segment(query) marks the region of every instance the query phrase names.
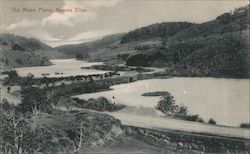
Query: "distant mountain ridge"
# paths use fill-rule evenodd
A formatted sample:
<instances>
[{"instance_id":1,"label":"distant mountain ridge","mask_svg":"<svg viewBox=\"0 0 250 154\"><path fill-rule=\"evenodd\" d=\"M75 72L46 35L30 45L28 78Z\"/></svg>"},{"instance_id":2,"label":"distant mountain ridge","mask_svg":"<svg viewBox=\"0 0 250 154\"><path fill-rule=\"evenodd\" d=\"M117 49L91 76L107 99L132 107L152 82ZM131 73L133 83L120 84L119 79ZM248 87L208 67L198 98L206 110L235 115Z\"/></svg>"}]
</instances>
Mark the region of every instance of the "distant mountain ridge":
<instances>
[{"instance_id":1,"label":"distant mountain ridge","mask_svg":"<svg viewBox=\"0 0 250 154\"><path fill-rule=\"evenodd\" d=\"M1 69L6 68L7 68L30 66L50 65L49 59L61 58L66 57L61 53L60 53L51 47L43 43L36 39L32 38L28 38L11 34L0 34L0 47L1 65Z\"/></svg>"},{"instance_id":2,"label":"distant mountain ridge","mask_svg":"<svg viewBox=\"0 0 250 154\"><path fill-rule=\"evenodd\" d=\"M70 57L74 57L75 55L79 53L83 53L96 50L96 49L101 48L105 48L107 45L112 44L119 40L123 37L124 34L115 34L113 35L105 36L101 39L93 42L82 43L74 45L65 45L57 47L55 49Z\"/></svg>"},{"instance_id":3,"label":"distant mountain ridge","mask_svg":"<svg viewBox=\"0 0 250 154\"><path fill-rule=\"evenodd\" d=\"M68 46L64 46L55 48L62 52L66 50L68 55L74 56L73 50L77 51L77 53L88 53L90 56L89 60L99 61L103 61L107 63L126 63L127 65L138 66L144 66L165 67L167 72L170 74L182 76L218 76L241 77L250 77L249 36L249 25L250 21L249 12L249 5L244 7L238 8L232 12L223 14L219 16L214 20L199 24L184 22L170 22L154 24L144 27L136 29L127 33L123 34L118 37L113 37L112 41L106 41L100 40L93 42L83 44ZM100 43L103 45L98 45Z\"/></svg>"},{"instance_id":4,"label":"distant mountain ridge","mask_svg":"<svg viewBox=\"0 0 250 154\"><path fill-rule=\"evenodd\" d=\"M29 65L48 65L48 59L61 56L58 55L66 55L67 58L71 57L82 57L90 61L102 61L107 63L116 64L125 63L132 66L141 66L164 67L169 74L180 76L216 76L241 77L250 77L249 66L250 66L249 41L249 25L250 21L249 14L249 5L244 7L238 8L232 12L222 14L215 19L204 23L198 24L186 22L167 22L154 24L133 30L127 33L110 35L96 41L81 44L60 46L53 49L35 39L20 38L16 36L7 35L8 37L1 35L0 40L1 54L5 54L3 57L9 58L14 57L13 67L17 67ZM20 59L28 59L25 57L32 57L36 59L34 63L27 60L20 62ZM3 58L1 63L7 63ZM21 53L22 56L15 56ZM17 57L24 57L18 59Z\"/></svg>"},{"instance_id":5,"label":"distant mountain ridge","mask_svg":"<svg viewBox=\"0 0 250 154\"><path fill-rule=\"evenodd\" d=\"M158 48L147 46L149 47L144 46L139 48L139 53L131 56L126 60L126 65L141 66L152 66L161 67L165 66L170 74L184 76L217 76L240 77L250 77L249 39L249 24L250 20L249 15L249 4L248 6L236 9L233 13L226 13L218 17L214 20L205 23L193 25L179 32L171 37L166 38L162 37L162 46Z\"/></svg>"}]
</instances>

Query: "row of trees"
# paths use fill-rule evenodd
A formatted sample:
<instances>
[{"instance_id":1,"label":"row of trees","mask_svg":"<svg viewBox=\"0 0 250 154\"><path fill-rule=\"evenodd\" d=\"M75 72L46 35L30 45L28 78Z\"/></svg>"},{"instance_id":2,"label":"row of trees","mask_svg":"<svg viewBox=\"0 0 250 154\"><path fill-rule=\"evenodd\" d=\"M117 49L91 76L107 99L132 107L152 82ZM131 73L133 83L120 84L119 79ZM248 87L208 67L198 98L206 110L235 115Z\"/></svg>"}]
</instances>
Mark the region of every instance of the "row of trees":
<instances>
[{"instance_id":1,"label":"row of trees","mask_svg":"<svg viewBox=\"0 0 250 154\"><path fill-rule=\"evenodd\" d=\"M71 82L78 81L83 81L87 82L88 81L93 82L95 78L101 78L99 79L106 78L110 78L116 75L121 75L115 71L109 72L102 74L83 75L72 76L64 77L53 77L49 78L45 76L46 77L40 78L35 78L33 74L29 73L26 77L19 77L16 71L14 70L10 70L12 71L7 71L2 74L7 74L9 77L4 80L4 85L19 85L23 86L28 85L45 85L45 87L50 87L51 85L53 86L57 83L64 85L65 85L64 82L69 81L73 81Z\"/></svg>"},{"instance_id":2,"label":"row of trees","mask_svg":"<svg viewBox=\"0 0 250 154\"><path fill-rule=\"evenodd\" d=\"M89 59L90 57L91 56L87 53L83 54L84 53L78 53L75 55L76 59L76 60L80 60Z\"/></svg>"}]
</instances>

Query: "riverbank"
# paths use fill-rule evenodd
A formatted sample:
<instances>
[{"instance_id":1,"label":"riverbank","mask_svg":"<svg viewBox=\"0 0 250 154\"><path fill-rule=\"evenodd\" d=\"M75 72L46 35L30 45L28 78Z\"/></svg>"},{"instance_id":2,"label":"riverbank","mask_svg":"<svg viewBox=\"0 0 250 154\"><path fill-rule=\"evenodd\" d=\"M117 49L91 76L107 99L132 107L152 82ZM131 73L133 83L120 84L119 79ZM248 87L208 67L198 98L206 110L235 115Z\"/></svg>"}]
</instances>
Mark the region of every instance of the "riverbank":
<instances>
[{"instance_id":1,"label":"riverbank","mask_svg":"<svg viewBox=\"0 0 250 154\"><path fill-rule=\"evenodd\" d=\"M138 127L127 125L122 125L123 130L128 136L132 136L139 140L143 141L146 143L151 144L158 147L165 148L171 147L173 148L180 149L184 149L198 151L208 153L246 153L250 151L250 140L248 139L240 139L228 137L217 136L201 133L192 133L183 131L167 130L162 130L150 129L142 127Z\"/></svg>"},{"instance_id":2,"label":"riverbank","mask_svg":"<svg viewBox=\"0 0 250 154\"><path fill-rule=\"evenodd\" d=\"M206 92L209 94L217 94L216 90L223 91L220 87L226 86L226 89L230 84L234 89L238 89L234 84L226 82L222 85L217 83L213 84L210 84L210 78L208 82L204 77L197 81L196 78L192 78L184 82L178 78L172 78L162 70L157 70L157 71L131 74L127 74L119 76L103 78L92 78L93 80L78 80L77 77L68 77L65 79L71 80L71 79L75 80L69 84L54 85L50 83L41 89L47 92L56 92L60 96L70 96L82 94L86 95L87 94L100 95L104 93L96 93L98 92L118 92L117 99L124 98L132 100L128 103L132 104L131 108L136 109L136 105L143 105L151 108L154 104L154 101L143 101L134 96L133 91L138 92L137 96L141 96L143 93L153 91L168 91L175 96L186 96L190 94L194 95L193 98L188 101L181 100L183 103L197 101L201 96L201 102L205 103L204 108L205 106L206 111L213 102L210 98L218 98L215 96L204 96L202 92ZM148 117L143 114L139 115L132 115L131 111L121 114L126 108L122 110L114 112L108 114L117 119L121 120L122 124L135 127L142 127L146 129L153 129L158 128L161 130L169 129L170 130L177 130L181 132L192 131L203 133L209 132L215 136L236 137L244 139L245 136L249 137L249 134L245 133L244 129L237 128L195 124L176 119L170 119L156 116L154 117ZM116 87L121 85L122 89L127 89L124 91L117 91ZM216 108L223 109L225 108L217 106L221 104L216 104ZM208 103L204 102L204 98L211 101ZM194 112L203 110L195 108ZM143 90L137 89L139 84ZM243 105L241 102L241 106L236 105L238 109ZM209 92L209 86L213 92ZM175 89L175 93L171 93L173 89ZM236 92L233 93L229 91L230 96ZM217 85L215 90L213 85ZM209 118L211 118L211 113L209 113ZM217 117L213 117L217 122ZM222 96L219 95L219 101ZM233 115L234 112L228 112ZM195 106L200 103L196 102ZM189 87L193 87L190 91ZM200 95L198 97L194 94ZM170 145L170 147L176 147L171 145ZM189 83L186 87L186 83ZM111 96L115 96L112 93ZM105 98L111 98L110 96ZM220 111L220 117L222 116ZM128 91L132 93L127 93ZM55 80L53 79L48 81ZM169 80L162 80L167 79ZM149 90L151 91L144 91Z\"/></svg>"},{"instance_id":3,"label":"riverbank","mask_svg":"<svg viewBox=\"0 0 250 154\"><path fill-rule=\"evenodd\" d=\"M181 131L192 132L208 134L212 134L216 136L232 137L235 138L250 139L250 134L249 129L245 128L235 127L216 125L213 125L204 123L194 122L177 119L172 118L160 117L154 116L156 117L148 116L139 116L135 114L130 113L132 114L125 113L124 114L122 110L118 112L116 112L106 113L120 120L123 126L124 125L128 125L137 127L141 127L150 129L163 130L176 130Z\"/></svg>"}]
</instances>

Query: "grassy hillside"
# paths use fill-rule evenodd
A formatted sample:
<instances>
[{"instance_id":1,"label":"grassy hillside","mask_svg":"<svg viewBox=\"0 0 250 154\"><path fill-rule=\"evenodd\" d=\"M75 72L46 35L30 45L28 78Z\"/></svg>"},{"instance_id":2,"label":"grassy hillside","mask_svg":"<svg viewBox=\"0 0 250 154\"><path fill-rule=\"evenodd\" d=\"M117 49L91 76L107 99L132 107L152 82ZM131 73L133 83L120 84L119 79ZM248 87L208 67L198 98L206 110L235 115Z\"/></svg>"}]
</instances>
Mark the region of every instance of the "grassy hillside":
<instances>
[{"instance_id":1,"label":"grassy hillside","mask_svg":"<svg viewBox=\"0 0 250 154\"><path fill-rule=\"evenodd\" d=\"M150 46L141 46L137 48L137 52L135 55L131 55L126 61L126 65L165 67L169 73L182 76L219 76L242 77L249 77L249 63L250 65L249 48L249 6L237 9L232 13L226 13L218 17L214 20L205 23L193 25L177 33L171 37L162 37L162 45L158 47Z\"/></svg>"},{"instance_id":2,"label":"grassy hillside","mask_svg":"<svg viewBox=\"0 0 250 154\"><path fill-rule=\"evenodd\" d=\"M182 31L191 26L194 25L194 24L186 22L167 22L165 23L159 23L140 28L135 30L128 33L124 36L122 37L121 42L122 44L134 41L143 40L158 37L164 38L168 38L173 36L179 32Z\"/></svg>"},{"instance_id":3,"label":"grassy hillside","mask_svg":"<svg viewBox=\"0 0 250 154\"><path fill-rule=\"evenodd\" d=\"M191 39L206 37L210 35L218 34L222 34L234 32L242 31L248 28L249 22L249 18L248 14L249 10L248 6L236 9L233 13L225 13L219 16L214 20L200 24L197 24L190 27L182 31L171 38L170 39L166 39L164 40L170 42L176 41L180 41L184 40Z\"/></svg>"},{"instance_id":4,"label":"grassy hillside","mask_svg":"<svg viewBox=\"0 0 250 154\"><path fill-rule=\"evenodd\" d=\"M104 48L109 45L115 43L119 40L120 40L123 35L124 34L114 34L116 35L112 35L106 36L99 40L92 42L84 43L73 45L67 45L56 47L55 49L62 53L63 53L69 57L75 57L75 55L80 53L85 54L89 52L94 52L100 49Z\"/></svg>"},{"instance_id":5,"label":"grassy hillside","mask_svg":"<svg viewBox=\"0 0 250 154\"><path fill-rule=\"evenodd\" d=\"M20 67L27 66L48 65L50 64L49 59L61 58L64 57L63 54L58 52L49 46L43 43L36 39L23 37L10 34L0 34L0 47L1 67L4 68Z\"/></svg>"},{"instance_id":6,"label":"grassy hillside","mask_svg":"<svg viewBox=\"0 0 250 154\"><path fill-rule=\"evenodd\" d=\"M42 113L42 112L36 115L31 115L27 113L23 115L23 114L16 115L17 111L13 111L13 107L5 103L5 104L0 103L2 111L0 114L0 121L1 125L0 130L1 131L0 150L3 153L7 151L10 153L28 153L63 153L67 154L80 153L154 153L195 153L193 150L176 149L169 146L163 149L128 136L124 133L121 127L120 121L108 115L96 112L82 111L72 111L68 113L62 111L56 110L52 114ZM15 116L17 125L13 125L11 117Z\"/></svg>"},{"instance_id":7,"label":"grassy hillside","mask_svg":"<svg viewBox=\"0 0 250 154\"><path fill-rule=\"evenodd\" d=\"M167 72L174 75L187 76L219 76L242 77L249 77L250 75L248 70L250 62L249 53L249 25L250 21L249 14L249 6L250 5L236 9L230 13L224 13L213 20L200 24L196 24L185 22L172 22L155 24L140 28L119 36L120 37L113 37L112 41L106 42L102 40L85 44L58 47L59 51L71 50L71 56L73 56L72 51L78 52L76 49L82 48L80 52L88 53L88 60L101 61L108 63L126 63L127 65L138 66L144 66L165 67ZM100 45L97 43L104 42Z\"/></svg>"}]
</instances>

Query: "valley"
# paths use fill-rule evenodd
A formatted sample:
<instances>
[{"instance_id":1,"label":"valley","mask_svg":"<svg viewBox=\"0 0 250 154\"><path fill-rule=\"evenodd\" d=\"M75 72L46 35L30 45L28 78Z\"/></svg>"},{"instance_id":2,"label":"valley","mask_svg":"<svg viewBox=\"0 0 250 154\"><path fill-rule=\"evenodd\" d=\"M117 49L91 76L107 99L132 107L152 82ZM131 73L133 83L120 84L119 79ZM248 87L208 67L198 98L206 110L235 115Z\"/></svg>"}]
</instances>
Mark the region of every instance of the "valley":
<instances>
[{"instance_id":1,"label":"valley","mask_svg":"<svg viewBox=\"0 0 250 154\"><path fill-rule=\"evenodd\" d=\"M76 44L51 47L37 39L11 34L0 34L1 90L1 113L0 117L1 129L0 152L5 153L80 153L90 152L123 153L248 153L250 149L250 107L249 92L250 78L249 66L250 62L249 45L249 6L245 6L223 14L210 21L202 23L180 22L168 22L156 23L126 32L105 36L95 41Z\"/></svg>"}]
</instances>

